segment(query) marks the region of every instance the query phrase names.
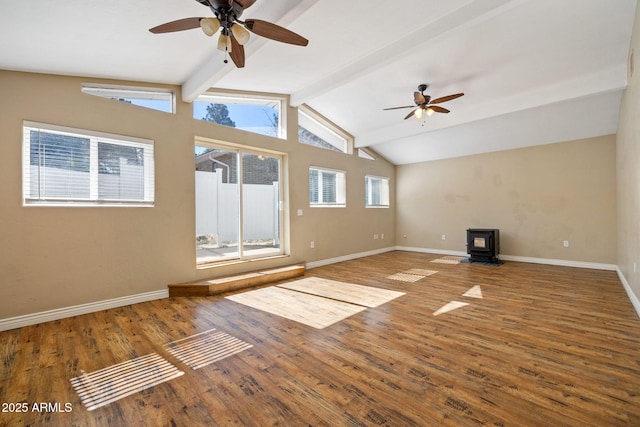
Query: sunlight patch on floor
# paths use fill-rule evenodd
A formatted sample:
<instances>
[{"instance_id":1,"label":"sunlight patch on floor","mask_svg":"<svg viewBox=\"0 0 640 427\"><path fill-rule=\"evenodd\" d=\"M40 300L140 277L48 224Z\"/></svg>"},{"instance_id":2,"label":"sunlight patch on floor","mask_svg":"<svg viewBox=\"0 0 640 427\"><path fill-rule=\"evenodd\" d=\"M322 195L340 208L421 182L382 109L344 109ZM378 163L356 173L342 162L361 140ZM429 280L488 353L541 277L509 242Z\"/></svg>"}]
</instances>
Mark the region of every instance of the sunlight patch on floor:
<instances>
[{"instance_id":1,"label":"sunlight patch on floor","mask_svg":"<svg viewBox=\"0 0 640 427\"><path fill-rule=\"evenodd\" d=\"M320 329L324 328L366 309L366 307L281 288L276 286L272 286L227 296L226 299L260 310Z\"/></svg>"},{"instance_id":2,"label":"sunlight patch on floor","mask_svg":"<svg viewBox=\"0 0 640 427\"><path fill-rule=\"evenodd\" d=\"M416 282L422 279L427 276L412 274L404 273L400 272L402 273L396 273L386 277L389 279L406 282Z\"/></svg>"},{"instance_id":3,"label":"sunlight patch on floor","mask_svg":"<svg viewBox=\"0 0 640 427\"><path fill-rule=\"evenodd\" d=\"M433 263L450 264L459 264L466 257L454 256L443 256L445 257L443 257L439 258L429 261Z\"/></svg>"},{"instance_id":4,"label":"sunlight patch on floor","mask_svg":"<svg viewBox=\"0 0 640 427\"><path fill-rule=\"evenodd\" d=\"M153 353L89 373L85 373L70 380L73 386L87 410L91 411L133 394L178 377L185 373L158 355Z\"/></svg>"},{"instance_id":5,"label":"sunlight patch on floor","mask_svg":"<svg viewBox=\"0 0 640 427\"><path fill-rule=\"evenodd\" d=\"M435 270L431 270L415 268L404 271L404 273L417 275L428 276L438 273L439 272Z\"/></svg>"},{"instance_id":6,"label":"sunlight patch on floor","mask_svg":"<svg viewBox=\"0 0 640 427\"><path fill-rule=\"evenodd\" d=\"M462 296L482 299L483 297L482 291L480 286L476 285L465 292Z\"/></svg>"},{"instance_id":7,"label":"sunlight patch on floor","mask_svg":"<svg viewBox=\"0 0 640 427\"><path fill-rule=\"evenodd\" d=\"M432 314L435 316L452 311L465 306L469 305L469 303L462 302L456 301L452 301L438 309ZM464 293L463 292L462 296L471 298L482 299L483 297L482 291L480 285L475 285Z\"/></svg>"},{"instance_id":8,"label":"sunlight patch on floor","mask_svg":"<svg viewBox=\"0 0 640 427\"><path fill-rule=\"evenodd\" d=\"M353 284L315 277L307 277L301 279L274 286L253 290L231 295L224 298L238 303L320 329L324 328L369 308L374 308L401 296L406 293L374 287Z\"/></svg>"},{"instance_id":9,"label":"sunlight patch on floor","mask_svg":"<svg viewBox=\"0 0 640 427\"><path fill-rule=\"evenodd\" d=\"M371 308L379 306L401 296L405 295L405 293L381 288L354 284L316 277L307 277L282 284L276 286L282 288L314 295L363 306Z\"/></svg>"},{"instance_id":10,"label":"sunlight patch on floor","mask_svg":"<svg viewBox=\"0 0 640 427\"><path fill-rule=\"evenodd\" d=\"M469 305L469 303L462 302L456 301L451 301L443 306L439 309L434 312L433 315L435 316L452 311L465 306Z\"/></svg>"},{"instance_id":11,"label":"sunlight patch on floor","mask_svg":"<svg viewBox=\"0 0 640 427\"><path fill-rule=\"evenodd\" d=\"M253 346L224 332L213 329L188 337L170 342L165 345L165 349L171 354L195 370L250 348Z\"/></svg>"}]
</instances>

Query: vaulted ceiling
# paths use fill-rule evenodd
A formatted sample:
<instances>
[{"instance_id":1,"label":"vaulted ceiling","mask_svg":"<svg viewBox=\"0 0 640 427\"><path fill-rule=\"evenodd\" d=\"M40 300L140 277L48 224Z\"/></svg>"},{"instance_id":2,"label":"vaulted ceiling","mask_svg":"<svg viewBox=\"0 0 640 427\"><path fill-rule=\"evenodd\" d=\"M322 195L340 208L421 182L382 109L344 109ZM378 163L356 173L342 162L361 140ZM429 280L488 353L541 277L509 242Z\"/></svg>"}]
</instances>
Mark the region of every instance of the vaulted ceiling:
<instances>
[{"instance_id":1,"label":"vaulted ceiling","mask_svg":"<svg viewBox=\"0 0 640 427\"><path fill-rule=\"evenodd\" d=\"M0 2L0 69L119 79L182 85L183 100L191 101L211 87L227 89L288 94L293 105L305 103L354 136L357 147L369 147L397 165L616 133L619 104L629 71L629 47L637 0L406 0L394 2L378 0L257 0L241 17L272 21L308 38L308 47L291 46L253 35L245 46L246 66L240 70L223 62L224 54L216 49L216 38L208 38L198 29L166 34L151 34L148 29L165 22L193 16L213 16L209 9L194 0L153 0L67 1ZM426 92L434 98L460 92L466 95L444 104L452 113L434 115L423 120L402 120L411 109L384 111L383 108L413 104L413 93L422 82L430 85Z\"/></svg>"}]
</instances>

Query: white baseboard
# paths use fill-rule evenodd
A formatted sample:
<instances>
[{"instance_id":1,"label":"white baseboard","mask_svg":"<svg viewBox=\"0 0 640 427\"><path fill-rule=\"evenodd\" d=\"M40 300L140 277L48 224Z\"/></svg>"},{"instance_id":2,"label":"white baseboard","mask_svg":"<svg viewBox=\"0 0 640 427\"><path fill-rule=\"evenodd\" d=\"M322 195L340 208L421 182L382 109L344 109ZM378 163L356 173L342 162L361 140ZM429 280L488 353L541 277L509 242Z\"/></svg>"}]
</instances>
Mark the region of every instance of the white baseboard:
<instances>
[{"instance_id":1,"label":"white baseboard","mask_svg":"<svg viewBox=\"0 0 640 427\"><path fill-rule=\"evenodd\" d=\"M396 246L394 250L414 252L427 253L442 255L459 256L466 256L469 255L465 252L459 251L445 250L426 248L413 247L403 246Z\"/></svg>"},{"instance_id":2,"label":"white baseboard","mask_svg":"<svg viewBox=\"0 0 640 427\"><path fill-rule=\"evenodd\" d=\"M572 267L613 271L617 271L617 266L613 264L598 263L577 261L553 259L530 257L507 255L500 254L499 259L507 261L511 261L531 263ZM459 251L443 250L426 248L422 248L398 246L395 250L400 250L425 253L459 256L469 256L466 252Z\"/></svg>"},{"instance_id":3,"label":"white baseboard","mask_svg":"<svg viewBox=\"0 0 640 427\"><path fill-rule=\"evenodd\" d=\"M505 255L499 255L499 258L506 261L515 261L520 262L541 264L561 266L581 268L602 270L615 271L618 267L614 264L599 263L565 260L528 257Z\"/></svg>"},{"instance_id":4,"label":"white baseboard","mask_svg":"<svg viewBox=\"0 0 640 427\"><path fill-rule=\"evenodd\" d=\"M375 250L357 253L323 260L308 262L306 264L306 268L310 269L336 263L350 260L379 254L392 251L397 249L394 247L384 248Z\"/></svg>"},{"instance_id":5,"label":"white baseboard","mask_svg":"<svg viewBox=\"0 0 640 427\"><path fill-rule=\"evenodd\" d=\"M123 306L165 298L169 297L168 289L164 290L150 292L100 301L41 312L4 319L0 319L0 331L8 330L36 324L70 317Z\"/></svg>"},{"instance_id":6,"label":"white baseboard","mask_svg":"<svg viewBox=\"0 0 640 427\"><path fill-rule=\"evenodd\" d=\"M633 306L638 316L640 317L640 301L631 288L626 278L619 268L616 268L617 273L620 280Z\"/></svg>"}]
</instances>

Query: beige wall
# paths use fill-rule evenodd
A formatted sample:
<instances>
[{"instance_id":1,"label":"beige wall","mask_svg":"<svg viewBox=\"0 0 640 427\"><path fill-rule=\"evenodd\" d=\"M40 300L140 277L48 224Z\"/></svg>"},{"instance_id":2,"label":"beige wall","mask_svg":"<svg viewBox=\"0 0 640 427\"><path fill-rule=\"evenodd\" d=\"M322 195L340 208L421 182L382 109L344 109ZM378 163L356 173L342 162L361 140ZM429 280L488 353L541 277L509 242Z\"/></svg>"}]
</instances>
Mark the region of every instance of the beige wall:
<instances>
[{"instance_id":1,"label":"beige wall","mask_svg":"<svg viewBox=\"0 0 640 427\"><path fill-rule=\"evenodd\" d=\"M613 264L616 260L616 199L615 136L594 138L403 166L397 168L397 181L396 244L401 246L465 252L466 228L500 228L501 253L513 256ZM563 246L563 240L569 240L569 248Z\"/></svg>"},{"instance_id":2,"label":"beige wall","mask_svg":"<svg viewBox=\"0 0 640 427\"><path fill-rule=\"evenodd\" d=\"M194 120L190 104L178 102L177 114L164 113L84 94L80 90L82 82L100 82L92 79L0 71L0 242L0 319L165 289L168 283L195 280L243 271L304 261L310 262L393 246L395 209L364 209L364 174L387 176L394 180L395 167L383 160L373 161L304 145L298 143L296 109L289 109L288 134L293 137L285 141ZM201 270L195 269L194 140L196 135L286 153L291 257ZM22 206L21 185L22 120L33 121L155 140L156 182L156 202L153 208L85 207L81 208ZM308 202L308 165L341 169L347 172L347 209L310 209ZM373 240L373 233L385 233L386 240ZM310 248L310 240L315 240L315 249ZM297 209L303 209L303 216L297 216Z\"/></svg>"},{"instance_id":3,"label":"beige wall","mask_svg":"<svg viewBox=\"0 0 640 427\"><path fill-rule=\"evenodd\" d=\"M640 5L637 6L631 46L634 52L634 74L628 73L628 85L622 98L617 136L618 205L618 266L634 293L636 297L640 299L640 68Z\"/></svg>"}]
</instances>

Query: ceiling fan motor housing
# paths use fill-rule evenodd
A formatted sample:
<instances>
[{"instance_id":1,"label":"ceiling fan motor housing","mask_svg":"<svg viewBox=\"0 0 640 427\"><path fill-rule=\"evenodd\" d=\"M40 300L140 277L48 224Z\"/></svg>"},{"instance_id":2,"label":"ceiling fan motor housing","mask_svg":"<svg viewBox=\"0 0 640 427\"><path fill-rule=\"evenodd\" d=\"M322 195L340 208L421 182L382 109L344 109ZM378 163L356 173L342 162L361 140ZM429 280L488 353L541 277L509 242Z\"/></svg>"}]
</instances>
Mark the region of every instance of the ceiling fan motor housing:
<instances>
[{"instance_id":1,"label":"ceiling fan motor housing","mask_svg":"<svg viewBox=\"0 0 640 427\"><path fill-rule=\"evenodd\" d=\"M234 3L234 7L223 6L215 9L212 5L210 8L213 12L218 18L221 22L225 23L224 27L228 28L243 14L243 9L236 3Z\"/></svg>"}]
</instances>

